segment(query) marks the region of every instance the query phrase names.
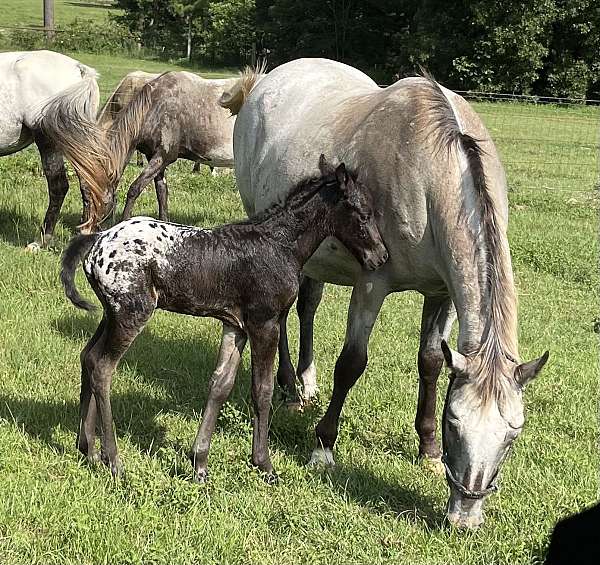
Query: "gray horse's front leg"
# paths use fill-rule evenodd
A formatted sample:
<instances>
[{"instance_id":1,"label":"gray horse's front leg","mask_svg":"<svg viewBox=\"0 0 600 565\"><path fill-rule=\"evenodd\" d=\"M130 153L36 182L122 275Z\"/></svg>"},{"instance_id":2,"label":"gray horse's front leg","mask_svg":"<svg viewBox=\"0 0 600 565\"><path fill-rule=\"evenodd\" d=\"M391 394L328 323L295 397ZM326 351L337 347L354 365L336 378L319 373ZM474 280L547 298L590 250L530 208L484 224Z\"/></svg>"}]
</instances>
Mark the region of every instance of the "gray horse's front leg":
<instances>
[{"instance_id":1,"label":"gray horse's front leg","mask_svg":"<svg viewBox=\"0 0 600 565\"><path fill-rule=\"evenodd\" d=\"M351 388L366 368L368 343L372 329L384 300L388 293L388 289L381 279L365 277L354 286L349 309L345 342L341 353L337 361L334 374L334 385L332 397L326 413L316 427L316 445L308 465L334 465L333 448L337 438L339 418L346 397Z\"/></svg>"},{"instance_id":2,"label":"gray horse's front leg","mask_svg":"<svg viewBox=\"0 0 600 565\"><path fill-rule=\"evenodd\" d=\"M419 389L415 426L419 439L419 456L437 472L443 473L443 466L441 462L439 445L436 438L436 399L437 381L444 362L444 358L441 348L441 341L448 339L456 314L452 301L447 297L425 297L423 305L421 326L420 345L418 355Z\"/></svg>"}]
</instances>

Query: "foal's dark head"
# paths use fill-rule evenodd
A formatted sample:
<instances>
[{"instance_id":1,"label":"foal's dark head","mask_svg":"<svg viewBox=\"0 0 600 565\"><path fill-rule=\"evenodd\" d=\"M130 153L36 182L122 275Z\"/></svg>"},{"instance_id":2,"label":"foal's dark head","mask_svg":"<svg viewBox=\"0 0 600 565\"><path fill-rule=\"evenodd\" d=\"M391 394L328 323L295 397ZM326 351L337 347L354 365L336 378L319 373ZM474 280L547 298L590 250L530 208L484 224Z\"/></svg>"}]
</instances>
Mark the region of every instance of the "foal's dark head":
<instances>
[{"instance_id":1,"label":"foal's dark head","mask_svg":"<svg viewBox=\"0 0 600 565\"><path fill-rule=\"evenodd\" d=\"M321 155L319 162L320 171L326 181L335 182L338 199L335 204L332 220L332 235L339 239L362 265L369 270L375 270L388 260L388 253L375 220L371 195L367 188L352 174L347 170L343 162L335 168Z\"/></svg>"}]
</instances>

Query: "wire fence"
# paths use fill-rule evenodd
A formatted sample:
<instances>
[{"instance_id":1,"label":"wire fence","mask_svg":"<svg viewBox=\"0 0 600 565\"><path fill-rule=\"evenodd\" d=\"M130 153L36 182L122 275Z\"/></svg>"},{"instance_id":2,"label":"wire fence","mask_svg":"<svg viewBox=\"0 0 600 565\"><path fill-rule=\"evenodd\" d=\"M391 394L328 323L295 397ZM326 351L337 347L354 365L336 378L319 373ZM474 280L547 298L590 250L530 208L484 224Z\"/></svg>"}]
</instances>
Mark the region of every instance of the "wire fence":
<instances>
[{"instance_id":1,"label":"wire fence","mask_svg":"<svg viewBox=\"0 0 600 565\"><path fill-rule=\"evenodd\" d=\"M550 98L466 92L460 92L473 106L482 118L501 154L507 173L509 186L513 189L538 189L576 193L591 193L598 185L598 175L600 132L600 101L559 98Z\"/></svg>"}]
</instances>

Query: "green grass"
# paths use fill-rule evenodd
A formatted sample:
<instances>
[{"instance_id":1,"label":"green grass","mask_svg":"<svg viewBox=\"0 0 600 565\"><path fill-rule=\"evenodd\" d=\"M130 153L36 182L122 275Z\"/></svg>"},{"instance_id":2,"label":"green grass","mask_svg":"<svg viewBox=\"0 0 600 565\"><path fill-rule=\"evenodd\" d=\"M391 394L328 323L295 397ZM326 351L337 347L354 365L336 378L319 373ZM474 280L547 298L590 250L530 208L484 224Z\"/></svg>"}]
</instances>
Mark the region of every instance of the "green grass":
<instances>
[{"instance_id":1,"label":"green grass","mask_svg":"<svg viewBox=\"0 0 600 565\"><path fill-rule=\"evenodd\" d=\"M515 108L495 105L497 125L490 125L508 162L511 217L510 237L520 301L521 356L528 360L550 348L551 358L541 377L526 390L527 425L503 471L501 492L489 498L485 528L471 533L454 532L442 525L447 492L444 479L433 475L417 463L417 439L413 429L417 388L416 358L421 298L413 292L388 297L371 338L369 368L351 393L345 407L337 450L338 469L330 473L313 472L304 466L313 445L313 429L330 396L334 363L343 341L349 290L328 285L316 321L316 358L322 395L314 409L302 414L288 414L275 399L270 440L274 464L282 479L278 486L268 486L248 464L251 441L248 351L231 397L220 418L210 455L211 481L205 486L193 485L186 453L196 432L218 346L219 323L158 312L126 356L115 375L112 398L120 450L126 469L125 479L113 482L105 468L88 468L75 451L79 385L79 354L98 320L75 309L64 298L58 279L59 255L77 223L81 205L74 177L59 226L54 249L33 255L23 250L42 221L47 196L37 154L32 149L0 160L0 534L0 563L376 563L527 564L543 555L552 525L560 518L592 503L597 497L597 340L591 326L598 315L597 228L598 203L590 184L565 183L558 186L544 167L522 170L509 163L519 154L512 140L527 134L511 116ZM181 161L169 169L172 220L208 226L244 216L233 179L192 175L190 162ZM108 59L80 57L100 70L108 85L126 69ZM138 201L136 213L155 214L154 194L148 191ZM297 343L297 322L291 321L291 344ZM581 138L596 130L594 114ZM548 122L542 108L536 115L540 128ZM129 167L123 187L132 181L136 168ZM78 286L92 296L80 272ZM550 146L539 157L551 162ZM440 402L446 385L441 377ZM590 153L588 167L596 166Z\"/></svg>"},{"instance_id":2,"label":"green grass","mask_svg":"<svg viewBox=\"0 0 600 565\"><path fill-rule=\"evenodd\" d=\"M121 11L111 6L111 2L104 0L55 0L54 17L56 26L63 26L76 19L84 19L98 21L102 21L106 19L109 13L117 14ZM2 10L0 14L0 27L43 27L43 0L2 0Z\"/></svg>"}]
</instances>

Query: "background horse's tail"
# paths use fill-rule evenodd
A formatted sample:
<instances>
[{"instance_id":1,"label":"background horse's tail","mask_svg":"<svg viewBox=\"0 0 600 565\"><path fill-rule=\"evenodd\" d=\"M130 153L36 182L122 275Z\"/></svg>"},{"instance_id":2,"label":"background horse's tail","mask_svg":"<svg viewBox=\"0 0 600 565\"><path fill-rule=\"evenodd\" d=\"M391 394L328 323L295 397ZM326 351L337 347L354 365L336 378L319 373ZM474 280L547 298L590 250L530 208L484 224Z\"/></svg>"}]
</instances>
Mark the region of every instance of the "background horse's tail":
<instances>
[{"instance_id":1,"label":"background horse's tail","mask_svg":"<svg viewBox=\"0 0 600 565\"><path fill-rule=\"evenodd\" d=\"M51 140L73 165L81 180L89 186L90 218L81 228L89 228L95 225L96 219L111 200L107 198L98 180L101 176L97 163L106 159L106 151L102 145L94 142L99 137L99 131L95 124L99 102L98 73L93 69L78 62L81 75L81 80L62 91L47 101L39 111L36 127Z\"/></svg>"},{"instance_id":2,"label":"background horse's tail","mask_svg":"<svg viewBox=\"0 0 600 565\"><path fill-rule=\"evenodd\" d=\"M76 288L74 279L77 267L99 237L99 234L93 234L75 236L71 241L64 252L62 257L60 278L66 295L73 304L79 308L89 311L93 311L97 308L81 296Z\"/></svg>"},{"instance_id":3,"label":"background horse's tail","mask_svg":"<svg viewBox=\"0 0 600 565\"><path fill-rule=\"evenodd\" d=\"M261 65L254 69L247 67L240 73L240 77L236 83L227 91L222 94L219 100L219 104L223 107L230 110L232 115L237 115L246 99L252 90L265 74L266 66L264 60Z\"/></svg>"}]
</instances>

